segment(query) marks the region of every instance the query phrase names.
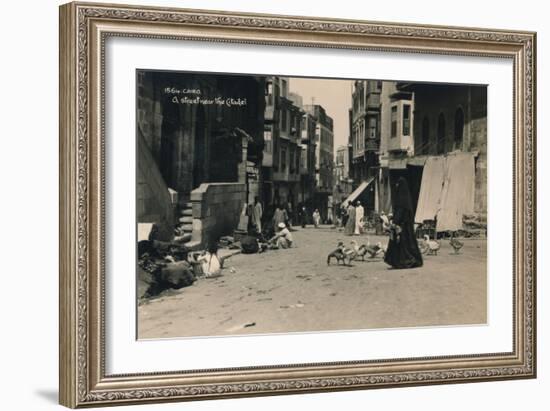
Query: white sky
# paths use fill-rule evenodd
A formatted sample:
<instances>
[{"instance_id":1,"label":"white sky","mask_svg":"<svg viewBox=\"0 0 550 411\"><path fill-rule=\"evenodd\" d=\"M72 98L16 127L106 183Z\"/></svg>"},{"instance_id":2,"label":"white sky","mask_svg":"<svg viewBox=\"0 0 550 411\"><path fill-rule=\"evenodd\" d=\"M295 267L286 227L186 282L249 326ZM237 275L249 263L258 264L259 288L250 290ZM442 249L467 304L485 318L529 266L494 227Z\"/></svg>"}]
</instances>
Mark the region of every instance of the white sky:
<instances>
[{"instance_id":1,"label":"white sky","mask_svg":"<svg viewBox=\"0 0 550 411\"><path fill-rule=\"evenodd\" d=\"M302 96L304 105L312 104L312 98L314 99L314 103L323 106L327 114L334 120L334 152L339 146L348 144L349 130L349 118L348 111L351 107L351 100L353 80L342 80L311 78L305 78L289 77L289 91L296 93Z\"/></svg>"}]
</instances>

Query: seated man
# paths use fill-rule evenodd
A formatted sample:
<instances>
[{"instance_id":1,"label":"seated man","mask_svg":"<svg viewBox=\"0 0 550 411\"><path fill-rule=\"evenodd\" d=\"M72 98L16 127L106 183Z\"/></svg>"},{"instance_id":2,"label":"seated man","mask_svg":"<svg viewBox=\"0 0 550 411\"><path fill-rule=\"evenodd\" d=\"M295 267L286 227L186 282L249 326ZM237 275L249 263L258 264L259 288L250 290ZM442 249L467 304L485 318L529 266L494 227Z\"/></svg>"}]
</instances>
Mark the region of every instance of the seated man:
<instances>
[{"instance_id":1,"label":"seated man","mask_svg":"<svg viewBox=\"0 0 550 411\"><path fill-rule=\"evenodd\" d=\"M282 222L278 224L278 231L275 236L270 239L270 243L272 244L272 248L277 249L281 248L286 249L291 247L293 243L292 235L288 228L287 228L285 223Z\"/></svg>"}]
</instances>

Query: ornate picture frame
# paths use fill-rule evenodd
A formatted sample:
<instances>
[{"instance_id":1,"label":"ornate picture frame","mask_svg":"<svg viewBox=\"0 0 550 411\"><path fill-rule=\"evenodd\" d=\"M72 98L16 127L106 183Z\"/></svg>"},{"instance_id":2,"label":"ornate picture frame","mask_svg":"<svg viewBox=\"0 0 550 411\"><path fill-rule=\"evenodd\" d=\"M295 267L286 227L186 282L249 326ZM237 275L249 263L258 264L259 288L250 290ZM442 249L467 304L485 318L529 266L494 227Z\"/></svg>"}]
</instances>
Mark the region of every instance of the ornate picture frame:
<instances>
[{"instance_id":1,"label":"ornate picture frame","mask_svg":"<svg viewBox=\"0 0 550 411\"><path fill-rule=\"evenodd\" d=\"M150 402L206 399L452 383L536 378L536 34L531 32L325 19L194 10L84 3L75 2L60 6L60 403L70 408ZM105 41L112 37L127 37L149 39L193 40L244 44L312 47L460 56L496 57L513 60L514 129L513 168L514 261L513 274L513 351L454 356L385 359L271 366L267 357L263 366L166 372L110 375L105 372L105 234L105 154Z\"/></svg>"}]
</instances>

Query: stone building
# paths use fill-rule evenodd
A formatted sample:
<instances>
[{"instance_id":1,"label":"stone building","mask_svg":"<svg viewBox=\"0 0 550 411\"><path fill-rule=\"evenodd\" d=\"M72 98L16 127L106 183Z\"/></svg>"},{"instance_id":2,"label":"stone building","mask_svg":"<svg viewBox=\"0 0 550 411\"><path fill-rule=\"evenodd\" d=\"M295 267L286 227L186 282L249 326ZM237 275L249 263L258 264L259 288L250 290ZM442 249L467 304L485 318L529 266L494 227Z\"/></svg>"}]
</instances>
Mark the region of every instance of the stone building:
<instances>
[{"instance_id":1,"label":"stone building","mask_svg":"<svg viewBox=\"0 0 550 411\"><path fill-rule=\"evenodd\" d=\"M350 111L350 143L351 149L350 176L353 180L354 191L347 201L360 200L368 212L376 209L373 183L378 172L379 162L380 134L381 130L381 95L384 82L375 80L358 80L353 83L352 100L352 107Z\"/></svg>"},{"instance_id":2,"label":"stone building","mask_svg":"<svg viewBox=\"0 0 550 411\"><path fill-rule=\"evenodd\" d=\"M380 166L376 183L376 211L391 212L391 190L398 178L403 176L408 181L415 210L415 223L422 224L429 220L435 222L437 232L462 230L464 216L477 215L484 222L487 209L487 86L437 84L433 83L406 83L384 82L381 95L381 138L379 156Z\"/></svg>"},{"instance_id":3,"label":"stone building","mask_svg":"<svg viewBox=\"0 0 550 411\"><path fill-rule=\"evenodd\" d=\"M350 177L350 146L339 146L336 151L336 156L334 168L334 177L333 200L335 212L338 215L343 202L349 197L353 190L353 181Z\"/></svg>"},{"instance_id":4,"label":"stone building","mask_svg":"<svg viewBox=\"0 0 550 411\"><path fill-rule=\"evenodd\" d=\"M138 185L137 190L138 222L163 222L165 226L172 227L179 222L183 223L182 229L185 237L203 245L208 238L227 233L236 227L240 212L248 194L247 167L259 168L262 162L264 139L265 78L261 77L153 71L137 71L137 93ZM172 214L169 210L168 202L172 203Z\"/></svg>"},{"instance_id":5,"label":"stone building","mask_svg":"<svg viewBox=\"0 0 550 411\"><path fill-rule=\"evenodd\" d=\"M351 175L355 181L360 182L372 177L374 170L378 164L378 153L380 138L380 95L382 88L382 81L360 80L354 82L352 95L351 132L352 159L351 164Z\"/></svg>"},{"instance_id":6,"label":"stone building","mask_svg":"<svg viewBox=\"0 0 550 411\"><path fill-rule=\"evenodd\" d=\"M317 122L315 117L310 112L304 112L302 119L302 129L301 144L302 154L300 166L301 182L301 193L299 194L298 205L305 205L309 211L314 207L314 201L316 182L316 146L317 148L316 138Z\"/></svg>"},{"instance_id":7,"label":"stone building","mask_svg":"<svg viewBox=\"0 0 550 411\"><path fill-rule=\"evenodd\" d=\"M332 219L332 215L328 212L331 205L332 194L334 183L334 144L333 119L329 116L321 105L307 105L303 108L315 119L316 124L315 131L315 139L316 145L315 149L316 173L316 180L313 207L319 209L323 222Z\"/></svg>"},{"instance_id":8,"label":"stone building","mask_svg":"<svg viewBox=\"0 0 550 411\"><path fill-rule=\"evenodd\" d=\"M299 195L302 191L300 165L302 154L302 119L304 112L300 106L299 96L289 93L289 78L273 76L266 79L264 136L265 144L262 165L263 191L262 199L268 214L272 211L275 205L282 205L287 206L289 202L294 209L299 201Z\"/></svg>"},{"instance_id":9,"label":"stone building","mask_svg":"<svg viewBox=\"0 0 550 411\"><path fill-rule=\"evenodd\" d=\"M485 214L487 210L487 86L475 86L416 84L400 84L400 89L414 92L415 114L414 132L415 138L415 152L417 156L442 155L455 151L467 152L472 153L475 159L475 212Z\"/></svg>"},{"instance_id":10,"label":"stone building","mask_svg":"<svg viewBox=\"0 0 550 411\"><path fill-rule=\"evenodd\" d=\"M387 213L391 211L391 187L403 173L405 169L407 176L415 174L419 170L412 168L407 170L407 159L414 156L414 143L412 127L413 123L414 107L412 99L412 93L398 92L396 82L384 81L381 88L380 99L380 125L379 166L375 182L375 212L383 211ZM410 182L409 186L415 199L418 195L419 185L417 179L409 178Z\"/></svg>"}]
</instances>

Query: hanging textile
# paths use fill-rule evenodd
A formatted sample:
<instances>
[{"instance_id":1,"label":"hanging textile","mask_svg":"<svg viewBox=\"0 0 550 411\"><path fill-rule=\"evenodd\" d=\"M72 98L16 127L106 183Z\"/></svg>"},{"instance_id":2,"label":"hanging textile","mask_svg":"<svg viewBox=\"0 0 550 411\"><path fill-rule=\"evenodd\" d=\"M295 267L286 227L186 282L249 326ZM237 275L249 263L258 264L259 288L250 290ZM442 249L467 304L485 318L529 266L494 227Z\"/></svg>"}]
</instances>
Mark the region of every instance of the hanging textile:
<instances>
[{"instance_id":1,"label":"hanging textile","mask_svg":"<svg viewBox=\"0 0 550 411\"><path fill-rule=\"evenodd\" d=\"M445 231L456 231L463 227L462 219L464 214L472 214L474 210L475 172L475 168L474 157L472 153L454 153L446 157L443 185L440 202L439 210L437 214L437 222L436 229L438 232Z\"/></svg>"},{"instance_id":2,"label":"hanging textile","mask_svg":"<svg viewBox=\"0 0 550 411\"><path fill-rule=\"evenodd\" d=\"M422 223L426 220L434 220L439 210L440 206L441 193L443 188L443 184L445 173L445 157L440 156L438 157L429 157L426 161L422 175L421 185L416 212L415 217L415 223Z\"/></svg>"}]
</instances>

